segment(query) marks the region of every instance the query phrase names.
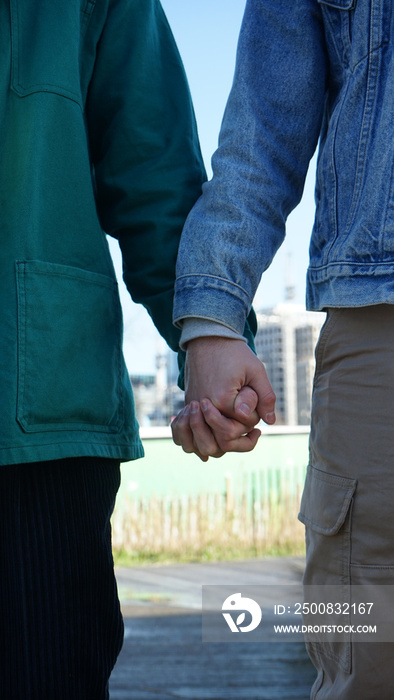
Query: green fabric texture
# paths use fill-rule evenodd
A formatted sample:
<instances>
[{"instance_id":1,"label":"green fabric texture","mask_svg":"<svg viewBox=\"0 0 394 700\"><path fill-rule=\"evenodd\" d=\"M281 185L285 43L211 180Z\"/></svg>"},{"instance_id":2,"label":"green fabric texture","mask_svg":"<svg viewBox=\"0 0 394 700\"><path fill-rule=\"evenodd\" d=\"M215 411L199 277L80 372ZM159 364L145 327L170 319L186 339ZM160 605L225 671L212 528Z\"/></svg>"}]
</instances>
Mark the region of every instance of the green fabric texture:
<instances>
[{"instance_id":1,"label":"green fabric texture","mask_svg":"<svg viewBox=\"0 0 394 700\"><path fill-rule=\"evenodd\" d=\"M127 460L143 456L130 383L122 353L122 319L116 280L105 234L118 238L122 250L125 282L133 299L146 307L158 329L175 351L178 347L179 331L172 326L172 303L176 256L180 234L187 214L200 193L205 174L200 153L192 105L182 64L159 1L153 0L12 0L0 4L0 121L2 137L0 147L0 214L1 236L0 298L2 311L1 360L0 464L39 461L76 456L99 456Z\"/></svg>"}]
</instances>

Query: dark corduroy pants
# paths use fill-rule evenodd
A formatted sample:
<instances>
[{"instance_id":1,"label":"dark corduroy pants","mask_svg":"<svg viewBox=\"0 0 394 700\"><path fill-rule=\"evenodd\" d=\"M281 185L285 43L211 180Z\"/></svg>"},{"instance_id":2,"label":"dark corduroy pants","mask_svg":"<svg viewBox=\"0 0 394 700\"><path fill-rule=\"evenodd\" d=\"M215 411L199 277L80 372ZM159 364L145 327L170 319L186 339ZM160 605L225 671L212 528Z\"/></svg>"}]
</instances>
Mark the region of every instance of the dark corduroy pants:
<instances>
[{"instance_id":1,"label":"dark corduroy pants","mask_svg":"<svg viewBox=\"0 0 394 700\"><path fill-rule=\"evenodd\" d=\"M0 700L105 700L108 696L108 680L123 642L123 626L113 568L110 519L120 481L120 464L112 460L91 458L77 458L49 462L0 467Z\"/></svg>"}]
</instances>

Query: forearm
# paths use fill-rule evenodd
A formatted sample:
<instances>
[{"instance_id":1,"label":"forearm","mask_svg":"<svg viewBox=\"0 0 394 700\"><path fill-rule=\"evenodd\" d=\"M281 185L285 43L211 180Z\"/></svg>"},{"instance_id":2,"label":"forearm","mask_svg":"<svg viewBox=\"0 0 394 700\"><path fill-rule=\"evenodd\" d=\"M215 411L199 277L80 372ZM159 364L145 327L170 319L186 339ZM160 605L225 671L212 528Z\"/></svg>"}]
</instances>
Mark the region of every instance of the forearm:
<instances>
[{"instance_id":1,"label":"forearm","mask_svg":"<svg viewBox=\"0 0 394 700\"><path fill-rule=\"evenodd\" d=\"M184 229L178 257L174 317L177 322L188 315L199 316L203 310L206 316L222 323L241 333L263 271L267 268L284 237L286 218L301 198L308 165L316 146L321 126L326 86L326 62L320 8L314 0L305 0L295 3L284 0L250 0L247 6L240 37L235 78L224 117L218 149L213 159L213 179L203 187L203 194L189 216Z\"/></svg>"}]
</instances>

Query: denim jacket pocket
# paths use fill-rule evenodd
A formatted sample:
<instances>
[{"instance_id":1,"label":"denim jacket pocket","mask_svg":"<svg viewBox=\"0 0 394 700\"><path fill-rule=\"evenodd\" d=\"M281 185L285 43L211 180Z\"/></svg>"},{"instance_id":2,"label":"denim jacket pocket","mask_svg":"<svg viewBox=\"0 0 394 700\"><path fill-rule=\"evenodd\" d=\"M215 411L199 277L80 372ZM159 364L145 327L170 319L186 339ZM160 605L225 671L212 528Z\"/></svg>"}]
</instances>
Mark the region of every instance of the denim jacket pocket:
<instances>
[{"instance_id":1,"label":"denim jacket pocket","mask_svg":"<svg viewBox=\"0 0 394 700\"><path fill-rule=\"evenodd\" d=\"M11 86L13 91L22 97L41 92L52 93L66 97L82 105L80 82L79 54L81 35L88 23L94 7L94 0L69 0L65 2L57 0L40 0L40 2L32 2L25 0L10 0L11 16L12 63L11 68Z\"/></svg>"},{"instance_id":2,"label":"denim jacket pocket","mask_svg":"<svg viewBox=\"0 0 394 700\"><path fill-rule=\"evenodd\" d=\"M120 305L116 283L111 277L77 268L40 261L21 261L16 263L18 312L18 375L17 420L26 433L66 430L117 433L123 425L122 343L122 325Z\"/></svg>"},{"instance_id":3,"label":"denim jacket pocket","mask_svg":"<svg viewBox=\"0 0 394 700\"><path fill-rule=\"evenodd\" d=\"M350 603L351 516L353 499L357 484L356 480L325 472L309 465L298 518L306 527L307 558L304 579L304 586L334 586L343 599L334 602ZM351 644L350 635L342 642L308 643L309 654L318 656L323 655L332 659L348 674L351 669Z\"/></svg>"},{"instance_id":4,"label":"denim jacket pocket","mask_svg":"<svg viewBox=\"0 0 394 700\"><path fill-rule=\"evenodd\" d=\"M352 48L352 57L351 64L353 68L361 60L384 44L389 41L392 9L392 0L344 0L317 0L323 11L325 21L330 29L328 34L335 42L339 55L346 55L342 53ZM358 31L353 34L353 27L357 25ZM355 25L356 17L358 20Z\"/></svg>"},{"instance_id":5,"label":"denim jacket pocket","mask_svg":"<svg viewBox=\"0 0 394 700\"><path fill-rule=\"evenodd\" d=\"M349 10L353 9L356 3L356 0L318 0L319 4L321 4L333 7L338 9Z\"/></svg>"},{"instance_id":6,"label":"denim jacket pocket","mask_svg":"<svg viewBox=\"0 0 394 700\"><path fill-rule=\"evenodd\" d=\"M352 40L352 32L353 10L357 0L317 0L321 6L327 27L329 27L329 35L331 39L335 44L338 52L345 64L349 63Z\"/></svg>"}]
</instances>

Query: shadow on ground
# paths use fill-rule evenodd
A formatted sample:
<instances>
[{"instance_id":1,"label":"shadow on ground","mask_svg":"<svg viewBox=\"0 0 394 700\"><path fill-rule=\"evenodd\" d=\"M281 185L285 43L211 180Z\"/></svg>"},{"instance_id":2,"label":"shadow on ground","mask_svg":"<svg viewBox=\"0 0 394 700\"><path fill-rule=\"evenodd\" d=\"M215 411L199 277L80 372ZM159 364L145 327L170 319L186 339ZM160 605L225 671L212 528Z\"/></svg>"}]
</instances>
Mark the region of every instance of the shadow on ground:
<instances>
[{"instance_id":1,"label":"shadow on ground","mask_svg":"<svg viewBox=\"0 0 394 700\"><path fill-rule=\"evenodd\" d=\"M298 581L302 573L303 561L293 558L288 559L202 565L197 564L166 567L141 567L121 570L117 572L125 624L125 640L123 649L111 678L111 700L168 700L172 698L195 700L308 700L315 673L302 642L265 643L201 643L201 583L254 584L271 582Z\"/></svg>"}]
</instances>

